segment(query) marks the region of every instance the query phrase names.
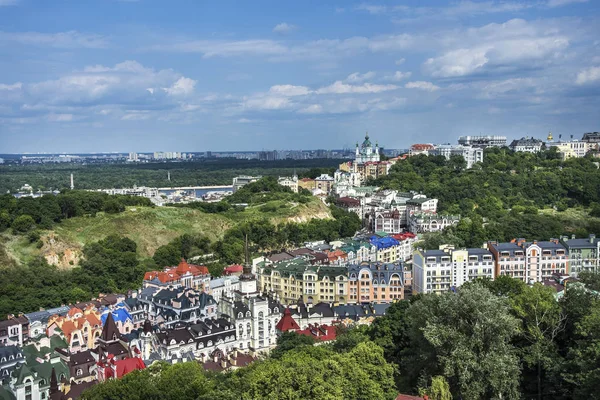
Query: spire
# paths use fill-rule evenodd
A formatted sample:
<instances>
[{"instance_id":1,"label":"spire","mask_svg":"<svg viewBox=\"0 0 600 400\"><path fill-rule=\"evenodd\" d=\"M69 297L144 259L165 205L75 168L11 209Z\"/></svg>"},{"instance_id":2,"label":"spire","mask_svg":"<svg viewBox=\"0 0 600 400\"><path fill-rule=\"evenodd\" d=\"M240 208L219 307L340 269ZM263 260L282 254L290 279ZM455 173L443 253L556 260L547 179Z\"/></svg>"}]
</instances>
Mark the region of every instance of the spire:
<instances>
[{"instance_id":1,"label":"spire","mask_svg":"<svg viewBox=\"0 0 600 400\"><path fill-rule=\"evenodd\" d=\"M111 311L109 311L105 322L102 331L100 338L105 343L116 341L119 339L120 334L113 317Z\"/></svg>"},{"instance_id":2,"label":"spire","mask_svg":"<svg viewBox=\"0 0 600 400\"><path fill-rule=\"evenodd\" d=\"M55 369L53 366L51 372L50 387L49 394L52 395L55 393L58 393L59 390L57 378L56 374Z\"/></svg>"},{"instance_id":3,"label":"spire","mask_svg":"<svg viewBox=\"0 0 600 400\"><path fill-rule=\"evenodd\" d=\"M550 131L547 137L547 140L551 142L552 140L553 142L553 136L551 131Z\"/></svg>"},{"instance_id":4,"label":"spire","mask_svg":"<svg viewBox=\"0 0 600 400\"><path fill-rule=\"evenodd\" d=\"M252 274L252 270L249 258L248 241L248 236L246 232L245 239L245 261L243 267L243 272L241 276L240 275L240 280L254 280L254 275Z\"/></svg>"},{"instance_id":5,"label":"spire","mask_svg":"<svg viewBox=\"0 0 600 400\"><path fill-rule=\"evenodd\" d=\"M143 328L144 333L148 333L152 332L152 327L151 323L147 318L144 323Z\"/></svg>"}]
</instances>

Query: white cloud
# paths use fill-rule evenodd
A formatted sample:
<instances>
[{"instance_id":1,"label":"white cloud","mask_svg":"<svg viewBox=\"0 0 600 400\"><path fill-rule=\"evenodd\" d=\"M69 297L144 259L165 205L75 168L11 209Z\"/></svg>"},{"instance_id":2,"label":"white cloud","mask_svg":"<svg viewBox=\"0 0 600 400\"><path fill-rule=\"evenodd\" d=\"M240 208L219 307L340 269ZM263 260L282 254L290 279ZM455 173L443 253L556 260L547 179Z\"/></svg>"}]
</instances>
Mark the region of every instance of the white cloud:
<instances>
[{"instance_id":1,"label":"white cloud","mask_svg":"<svg viewBox=\"0 0 600 400\"><path fill-rule=\"evenodd\" d=\"M576 83L579 85L582 85L593 82L600 81L600 67L590 67L579 72L576 79Z\"/></svg>"},{"instance_id":2,"label":"white cloud","mask_svg":"<svg viewBox=\"0 0 600 400\"><path fill-rule=\"evenodd\" d=\"M270 88L269 93L276 96L282 96L286 97L301 96L307 95L311 93L311 90L307 87L303 86L287 85L275 85Z\"/></svg>"},{"instance_id":3,"label":"white cloud","mask_svg":"<svg viewBox=\"0 0 600 400\"><path fill-rule=\"evenodd\" d=\"M274 34L275 33L282 34L287 34L297 29L298 28L294 25L286 23L279 23L281 24L277 24L273 29Z\"/></svg>"},{"instance_id":4,"label":"white cloud","mask_svg":"<svg viewBox=\"0 0 600 400\"><path fill-rule=\"evenodd\" d=\"M231 41L223 41L197 40L172 44L160 45L151 47L151 50L188 53L202 53L204 57L208 58L218 56L226 57L252 55L277 55L287 52L287 48L283 45L275 41L269 40L253 40Z\"/></svg>"},{"instance_id":5,"label":"white cloud","mask_svg":"<svg viewBox=\"0 0 600 400\"><path fill-rule=\"evenodd\" d=\"M346 80L349 82L353 83L357 83L369 80L375 77L376 73L372 71L370 71L363 74L356 72L349 75Z\"/></svg>"},{"instance_id":6,"label":"white cloud","mask_svg":"<svg viewBox=\"0 0 600 400\"><path fill-rule=\"evenodd\" d=\"M0 0L0 7L3 6L11 6L16 5L21 1L19 0Z\"/></svg>"},{"instance_id":7,"label":"white cloud","mask_svg":"<svg viewBox=\"0 0 600 400\"><path fill-rule=\"evenodd\" d=\"M437 90L441 88L440 87L433 84L433 83L425 81L412 81L414 82L409 82L405 84L405 88L412 89L418 89L432 92Z\"/></svg>"},{"instance_id":8,"label":"white cloud","mask_svg":"<svg viewBox=\"0 0 600 400\"><path fill-rule=\"evenodd\" d=\"M424 63L425 70L433 76L442 77L453 77L464 76L501 67L504 71L508 68L516 69L520 66L531 66L532 61L546 64L554 58L559 58L561 54L569 45L569 38L559 33L558 29L549 29L545 23L532 23L519 19L514 19L502 24L493 23L477 28L471 28L464 31L450 33L444 36L443 45L448 48L439 56L430 58Z\"/></svg>"},{"instance_id":9,"label":"white cloud","mask_svg":"<svg viewBox=\"0 0 600 400\"><path fill-rule=\"evenodd\" d=\"M352 85L345 83L341 81L337 81L332 84L328 86L317 89L316 92L318 94L345 94L354 93L359 94L374 93L378 93L398 89L398 86L394 85L381 85L377 84L365 83L361 85Z\"/></svg>"},{"instance_id":10,"label":"white cloud","mask_svg":"<svg viewBox=\"0 0 600 400\"><path fill-rule=\"evenodd\" d=\"M21 89L23 85L22 84L21 82L17 82L13 84L0 84L0 91L16 91Z\"/></svg>"},{"instance_id":11,"label":"white cloud","mask_svg":"<svg viewBox=\"0 0 600 400\"><path fill-rule=\"evenodd\" d=\"M163 90L172 96L184 96L193 93L195 85L196 85L197 81L184 77L180 77L170 88L164 88Z\"/></svg>"},{"instance_id":12,"label":"white cloud","mask_svg":"<svg viewBox=\"0 0 600 400\"><path fill-rule=\"evenodd\" d=\"M570 4L577 3L585 3L589 1L587 0L549 0L547 4L549 8L550 7L558 7Z\"/></svg>"},{"instance_id":13,"label":"white cloud","mask_svg":"<svg viewBox=\"0 0 600 400\"><path fill-rule=\"evenodd\" d=\"M108 46L108 42L106 37L98 35L84 34L76 31L72 31L55 33L25 32L4 32L0 31L0 44L5 43L17 43L23 45L28 45L69 49L74 48L104 48Z\"/></svg>"},{"instance_id":14,"label":"white cloud","mask_svg":"<svg viewBox=\"0 0 600 400\"><path fill-rule=\"evenodd\" d=\"M239 123L250 123L254 122L253 120L246 118L241 118L236 121Z\"/></svg>"},{"instance_id":15,"label":"white cloud","mask_svg":"<svg viewBox=\"0 0 600 400\"><path fill-rule=\"evenodd\" d=\"M243 102L243 109L260 110L277 110L286 109L290 107L292 103L290 102L289 98L285 97L271 96L263 95L253 96L255 97L246 98Z\"/></svg>"},{"instance_id":16,"label":"white cloud","mask_svg":"<svg viewBox=\"0 0 600 400\"><path fill-rule=\"evenodd\" d=\"M386 80L399 81L409 78L413 74L410 72L406 72L396 71L393 76L388 76L385 78Z\"/></svg>"},{"instance_id":17,"label":"white cloud","mask_svg":"<svg viewBox=\"0 0 600 400\"><path fill-rule=\"evenodd\" d=\"M405 58L402 58L395 61L396 66L397 65L401 65L405 62Z\"/></svg>"},{"instance_id":18,"label":"white cloud","mask_svg":"<svg viewBox=\"0 0 600 400\"><path fill-rule=\"evenodd\" d=\"M298 112L302 114L319 114L323 113L323 107L319 104L312 104L307 107L300 109Z\"/></svg>"}]
</instances>

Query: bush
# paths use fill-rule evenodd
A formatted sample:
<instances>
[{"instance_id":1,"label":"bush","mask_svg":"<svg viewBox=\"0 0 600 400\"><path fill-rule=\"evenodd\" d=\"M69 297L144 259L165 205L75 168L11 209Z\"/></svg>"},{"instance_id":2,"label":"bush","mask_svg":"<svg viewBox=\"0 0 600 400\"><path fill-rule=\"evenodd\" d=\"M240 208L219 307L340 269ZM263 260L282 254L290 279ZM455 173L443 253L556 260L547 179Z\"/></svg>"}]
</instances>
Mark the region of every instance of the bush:
<instances>
[{"instance_id":1,"label":"bush","mask_svg":"<svg viewBox=\"0 0 600 400\"><path fill-rule=\"evenodd\" d=\"M27 215L23 215L16 217L11 226L12 229L15 234L21 233L25 233L31 230L36 226L35 222L31 216Z\"/></svg>"},{"instance_id":2,"label":"bush","mask_svg":"<svg viewBox=\"0 0 600 400\"><path fill-rule=\"evenodd\" d=\"M107 213L110 214L115 214L123 212L125 208L120 202L114 199L110 199L105 202L103 210Z\"/></svg>"}]
</instances>

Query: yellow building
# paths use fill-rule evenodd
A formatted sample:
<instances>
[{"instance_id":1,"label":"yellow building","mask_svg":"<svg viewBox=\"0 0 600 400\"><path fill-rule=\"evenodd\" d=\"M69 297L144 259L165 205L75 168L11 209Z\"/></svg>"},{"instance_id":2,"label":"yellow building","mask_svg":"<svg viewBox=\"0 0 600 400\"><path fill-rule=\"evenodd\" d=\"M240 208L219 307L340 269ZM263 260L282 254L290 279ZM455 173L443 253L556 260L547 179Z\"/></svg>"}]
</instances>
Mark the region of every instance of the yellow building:
<instances>
[{"instance_id":1,"label":"yellow building","mask_svg":"<svg viewBox=\"0 0 600 400\"><path fill-rule=\"evenodd\" d=\"M334 266L314 266L302 258L295 258L290 260L280 261L273 265L265 265L264 261L257 265L257 272L260 290L273 293L279 297L281 302L285 304L295 303L301 298L305 303L332 302L346 303L348 290L348 275L346 267Z\"/></svg>"}]
</instances>

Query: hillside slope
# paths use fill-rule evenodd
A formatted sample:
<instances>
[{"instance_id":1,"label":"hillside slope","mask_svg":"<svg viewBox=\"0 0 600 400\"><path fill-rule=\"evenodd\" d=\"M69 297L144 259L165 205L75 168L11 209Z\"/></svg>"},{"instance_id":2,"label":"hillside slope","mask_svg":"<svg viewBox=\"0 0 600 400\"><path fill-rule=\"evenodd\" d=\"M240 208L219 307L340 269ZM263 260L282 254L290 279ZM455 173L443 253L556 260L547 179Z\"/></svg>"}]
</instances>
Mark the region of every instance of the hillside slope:
<instances>
[{"instance_id":1,"label":"hillside slope","mask_svg":"<svg viewBox=\"0 0 600 400\"><path fill-rule=\"evenodd\" d=\"M125 212L118 214L99 213L94 217L78 217L65 220L49 231L43 231L41 235L42 247L38 248L35 243L30 243L24 236L13 236L8 233L2 235L0 244L4 249L0 253L5 260L4 264L9 265L11 259L18 264L25 264L33 258L42 255L51 264L67 269L78 264L84 244L100 240L107 236L114 234L125 236L135 241L138 247L138 254L142 257L151 257L157 248L168 243L184 233L205 235L212 241L221 238L226 230L236 224L246 220L258 218L267 218L276 224L288 221L304 222L314 218L323 219L332 218L330 211L322 202L315 198L306 204L275 202L266 203L271 208L261 209L262 206L250 207L242 212L219 214L212 214L189 208L161 207L128 207Z\"/></svg>"}]
</instances>

